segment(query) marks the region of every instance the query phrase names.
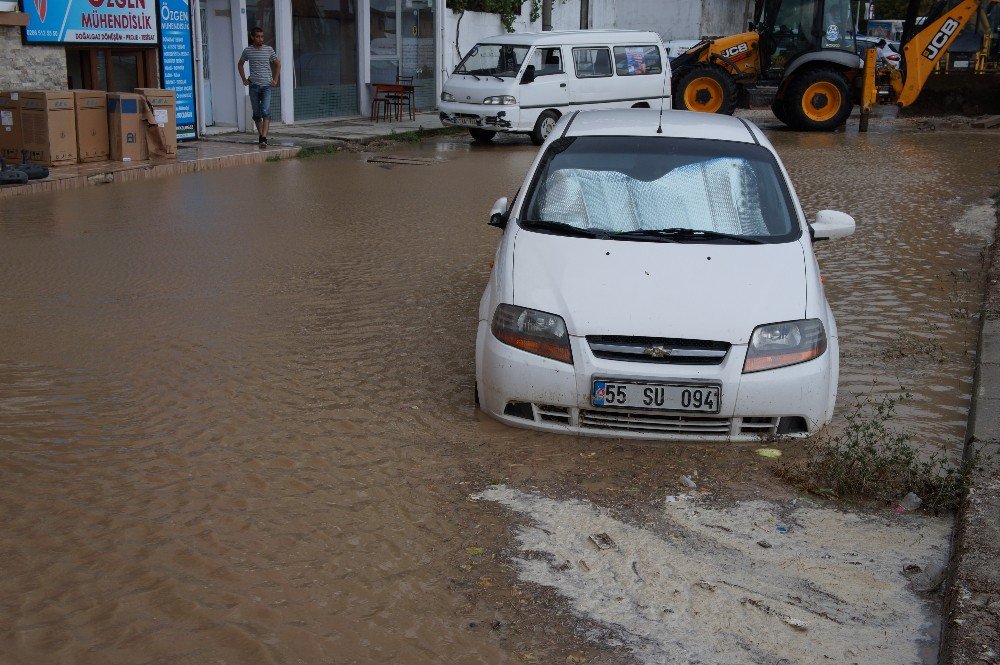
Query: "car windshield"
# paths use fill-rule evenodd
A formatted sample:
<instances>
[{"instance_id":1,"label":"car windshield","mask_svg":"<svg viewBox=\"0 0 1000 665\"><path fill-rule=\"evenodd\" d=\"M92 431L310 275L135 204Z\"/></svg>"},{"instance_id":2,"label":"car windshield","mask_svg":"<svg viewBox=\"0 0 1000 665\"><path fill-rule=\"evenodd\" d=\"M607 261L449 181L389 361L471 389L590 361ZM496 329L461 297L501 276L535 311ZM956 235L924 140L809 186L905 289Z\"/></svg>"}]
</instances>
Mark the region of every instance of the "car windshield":
<instances>
[{"instance_id":1,"label":"car windshield","mask_svg":"<svg viewBox=\"0 0 1000 665\"><path fill-rule=\"evenodd\" d=\"M638 240L733 242L745 239L773 243L797 239L800 233L780 169L770 152L761 146L716 140L615 136L606 136L562 138L554 141L540 165L538 173L526 198L528 203L519 224L544 232L587 237Z\"/></svg>"},{"instance_id":2,"label":"car windshield","mask_svg":"<svg viewBox=\"0 0 1000 665\"><path fill-rule=\"evenodd\" d=\"M529 49L528 46L515 45L477 44L469 52L456 68L454 73L484 76L515 77L519 71Z\"/></svg>"}]
</instances>

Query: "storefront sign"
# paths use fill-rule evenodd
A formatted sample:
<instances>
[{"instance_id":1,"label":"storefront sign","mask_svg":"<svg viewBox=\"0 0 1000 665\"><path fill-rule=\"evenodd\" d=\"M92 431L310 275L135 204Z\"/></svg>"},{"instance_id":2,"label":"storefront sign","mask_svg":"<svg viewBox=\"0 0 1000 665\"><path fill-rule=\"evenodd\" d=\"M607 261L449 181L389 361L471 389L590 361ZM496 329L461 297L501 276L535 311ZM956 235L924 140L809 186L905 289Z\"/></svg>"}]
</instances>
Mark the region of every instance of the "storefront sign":
<instances>
[{"instance_id":1,"label":"storefront sign","mask_svg":"<svg viewBox=\"0 0 1000 665\"><path fill-rule=\"evenodd\" d=\"M177 135L179 140L196 138L196 129L193 59L189 0L158 0L158 10L162 40L161 55L161 68L164 88L175 90Z\"/></svg>"},{"instance_id":2,"label":"storefront sign","mask_svg":"<svg viewBox=\"0 0 1000 665\"><path fill-rule=\"evenodd\" d=\"M23 0L23 9L29 16L29 23L25 28L24 38L26 43L91 43L144 46L155 46L158 40L157 25L154 0Z\"/></svg>"}]
</instances>

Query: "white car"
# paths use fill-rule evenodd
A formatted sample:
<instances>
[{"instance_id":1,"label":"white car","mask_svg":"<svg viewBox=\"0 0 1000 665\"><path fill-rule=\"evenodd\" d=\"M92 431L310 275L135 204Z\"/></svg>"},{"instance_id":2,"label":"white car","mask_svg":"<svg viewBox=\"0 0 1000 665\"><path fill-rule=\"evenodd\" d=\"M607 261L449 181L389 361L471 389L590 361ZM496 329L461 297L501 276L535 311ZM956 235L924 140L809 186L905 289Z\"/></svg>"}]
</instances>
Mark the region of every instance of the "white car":
<instances>
[{"instance_id":1,"label":"white car","mask_svg":"<svg viewBox=\"0 0 1000 665\"><path fill-rule=\"evenodd\" d=\"M768 138L751 123L729 116L666 110L630 110L577 112L562 118L536 157L512 205L502 198L494 205L489 224L504 228L491 275L480 304L476 350L476 390L481 409L504 423L546 431L612 437L752 440L767 435L810 436L831 420L840 372L836 322L825 298L812 242L852 234L855 220L843 213L824 210L808 225L788 176Z\"/></svg>"}]
</instances>

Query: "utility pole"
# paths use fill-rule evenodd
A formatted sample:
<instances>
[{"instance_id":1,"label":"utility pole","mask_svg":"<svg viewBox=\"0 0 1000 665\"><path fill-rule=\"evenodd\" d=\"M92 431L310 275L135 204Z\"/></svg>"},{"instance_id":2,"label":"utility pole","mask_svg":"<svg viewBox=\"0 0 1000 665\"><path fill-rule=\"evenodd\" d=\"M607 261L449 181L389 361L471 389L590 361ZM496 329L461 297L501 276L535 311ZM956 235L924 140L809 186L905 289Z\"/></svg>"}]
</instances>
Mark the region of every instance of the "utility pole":
<instances>
[{"instance_id":1,"label":"utility pole","mask_svg":"<svg viewBox=\"0 0 1000 665\"><path fill-rule=\"evenodd\" d=\"M552 8L553 0L542 0L542 10L541 14L542 18L542 31L552 31Z\"/></svg>"},{"instance_id":2,"label":"utility pole","mask_svg":"<svg viewBox=\"0 0 1000 665\"><path fill-rule=\"evenodd\" d=\"M589 16L590 0L580 0L580 29L585 30L589 28Z\"/></svg>"}]
</instances>

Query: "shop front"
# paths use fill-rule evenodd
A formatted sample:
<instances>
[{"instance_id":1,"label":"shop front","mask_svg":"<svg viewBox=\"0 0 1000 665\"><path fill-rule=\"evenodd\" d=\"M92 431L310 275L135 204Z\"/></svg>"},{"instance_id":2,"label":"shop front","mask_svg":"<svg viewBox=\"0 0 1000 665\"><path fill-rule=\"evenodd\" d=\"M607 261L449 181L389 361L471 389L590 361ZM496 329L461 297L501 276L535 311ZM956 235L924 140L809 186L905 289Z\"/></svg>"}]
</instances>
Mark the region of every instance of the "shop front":
<instances>
[{"instance_id":1,"label":"shop front","mask_svg":"<svg viewBox=\"0 0 1000 665\"><path fill-rule=\"evenodd\" d=\"M370 102L371 84L411 78L417 92L416 107L430 109L436 104L435 27L437 18L433 0L195 0L197 23L195 31L199 63L197 78L202 94L202 116L205 127L230 128L249 128L248 97L235 68L252 28L260 26L265 32L265 43L273 47L282 63L280 80L272 95L271 120L287 124L364 115Z\"/></svg>"},{"instance_id":2,"label":"shop front","mask_svg":"<svg viewBox=\"0 0 1000 665\"><path fill-rule=\"evenodd\" d=\"M23 6L27 24L23 27L23 49L62 47L64 53L62 74L51 77L60 81L59 88L131 92L137 88L170 88L176 93L178 138L195 137L194 95L190 14L187 0L24 0Z\"/></svg>"}]
</instances>

